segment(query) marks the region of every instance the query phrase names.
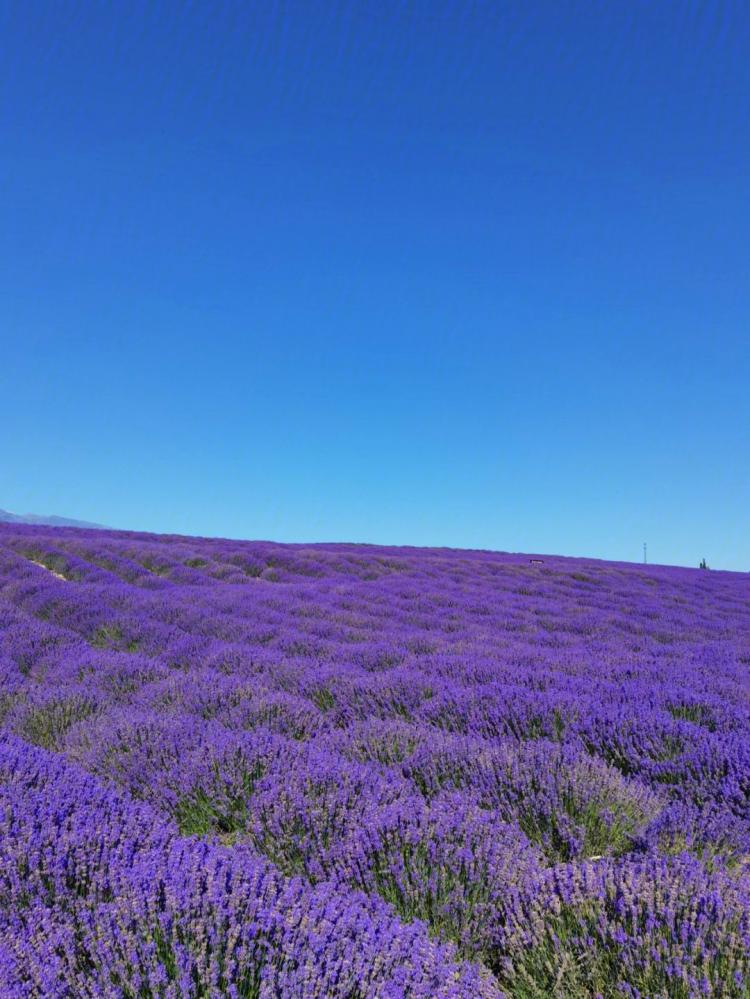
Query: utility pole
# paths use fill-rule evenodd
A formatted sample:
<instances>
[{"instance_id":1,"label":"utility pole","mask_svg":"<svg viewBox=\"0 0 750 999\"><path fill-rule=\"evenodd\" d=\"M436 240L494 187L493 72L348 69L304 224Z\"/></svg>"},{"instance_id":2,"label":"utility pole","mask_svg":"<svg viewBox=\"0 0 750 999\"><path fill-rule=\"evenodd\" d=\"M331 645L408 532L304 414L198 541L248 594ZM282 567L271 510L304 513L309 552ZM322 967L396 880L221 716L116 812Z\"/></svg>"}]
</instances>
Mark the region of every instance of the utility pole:
<instances>
[{"instance_id":1,"label":"utility pole","mask_svg":"<svg viewBox=\"0 0 750 999\"><path fill-rule=\"evenodd\" d=\"M647 544L645 541L643 544L643 560L644 564L647 564Z\"/></svg>"}]
</instances>

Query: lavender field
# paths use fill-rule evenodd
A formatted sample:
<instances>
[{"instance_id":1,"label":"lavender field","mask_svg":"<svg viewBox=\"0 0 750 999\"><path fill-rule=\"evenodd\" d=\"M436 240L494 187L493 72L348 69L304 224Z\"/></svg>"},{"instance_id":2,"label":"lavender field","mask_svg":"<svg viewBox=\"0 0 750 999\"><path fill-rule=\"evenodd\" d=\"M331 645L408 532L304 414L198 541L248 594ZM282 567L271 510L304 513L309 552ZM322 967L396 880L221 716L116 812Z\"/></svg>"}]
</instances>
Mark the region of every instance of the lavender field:
<instances>
[{"instance_id":1,"label":"lavender field","mask_svg":"<svg viewBox=\"0 0 750 999\"><path fill-rule=\"evenodd\" d=\"M4 997L338 997L342 999L750 996L750 575L481 552L335 545L294 546L0 524L0 994Z\"/></svg>"}]
</instances>

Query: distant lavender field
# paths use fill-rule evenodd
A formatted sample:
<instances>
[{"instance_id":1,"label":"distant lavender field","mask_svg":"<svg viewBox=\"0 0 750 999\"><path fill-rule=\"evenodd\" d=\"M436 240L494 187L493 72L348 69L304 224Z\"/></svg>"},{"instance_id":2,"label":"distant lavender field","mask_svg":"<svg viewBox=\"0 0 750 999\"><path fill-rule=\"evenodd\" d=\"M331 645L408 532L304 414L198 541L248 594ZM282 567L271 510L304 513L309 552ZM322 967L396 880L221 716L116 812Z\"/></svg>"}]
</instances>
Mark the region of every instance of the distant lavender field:
<instances>
[{"instance_id":1,"label":"distant lavender field","mask_svg":"<svg viewBox=\"0 0 750 999\"><path fill-rule=\"evenodd\" d=\"M750 996L750 576L706 571L488 553L330 545L305 547L0 524L0 994L4 997L338 997L342 999Z\"/></svg>"}]
</instances>

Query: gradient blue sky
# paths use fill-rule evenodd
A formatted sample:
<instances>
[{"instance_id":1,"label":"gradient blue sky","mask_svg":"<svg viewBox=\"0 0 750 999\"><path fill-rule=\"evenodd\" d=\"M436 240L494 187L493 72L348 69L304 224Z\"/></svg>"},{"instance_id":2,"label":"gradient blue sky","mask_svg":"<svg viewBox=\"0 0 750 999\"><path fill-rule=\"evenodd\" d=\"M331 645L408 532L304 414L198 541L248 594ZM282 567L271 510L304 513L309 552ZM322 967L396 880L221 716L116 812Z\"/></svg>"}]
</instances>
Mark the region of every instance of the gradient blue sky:
<instances>
[{"instance_id":1,"label":"gradient blue sky","mask_svg":"<svg viewBox=\"0 0 750 999\"><path fill-rule=\"evenodd\" d=\"M750 7L747 3L382 0L375 2L20 2L0 3L0 508L62 514L128 528L286 540L346 540L496 548L639 560L646 539L651 560L750 570Z\"/></svg>"}]
</instances>

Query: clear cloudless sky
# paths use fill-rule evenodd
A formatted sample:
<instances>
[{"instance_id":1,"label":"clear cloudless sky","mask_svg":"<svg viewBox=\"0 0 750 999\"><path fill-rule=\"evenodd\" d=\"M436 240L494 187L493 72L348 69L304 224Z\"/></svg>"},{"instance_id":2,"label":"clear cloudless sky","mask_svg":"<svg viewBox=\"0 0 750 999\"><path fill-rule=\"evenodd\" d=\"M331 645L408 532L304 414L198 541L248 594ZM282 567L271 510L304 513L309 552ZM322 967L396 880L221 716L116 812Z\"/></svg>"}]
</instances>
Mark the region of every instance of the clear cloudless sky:
<instances>
[{"instance_id":1,"label":"clear cloudless sky","mask_svg":"<svg viewBox=\"0 0 750 999\"><path fill-rule=\"evenodd\" d=\"M445 0L130 0L126 3L0 0L0 508L53 513L134 529L283 540L349 540L558 553L640 561L647 540L650 561L750 570L750 6L745 1Z\"/></svg>"}]
</instances>

